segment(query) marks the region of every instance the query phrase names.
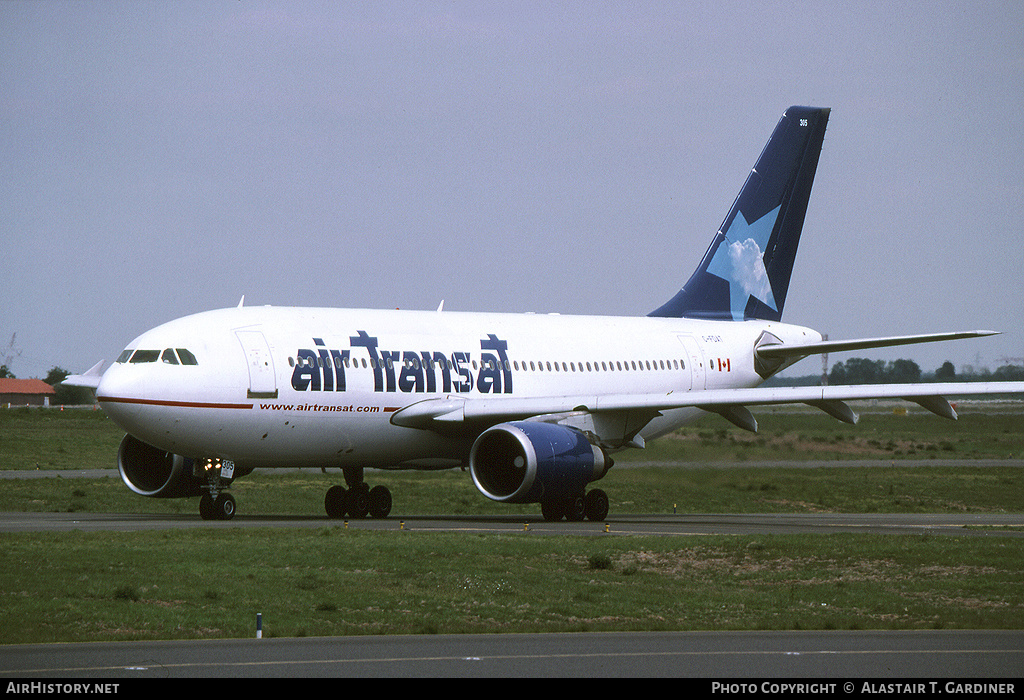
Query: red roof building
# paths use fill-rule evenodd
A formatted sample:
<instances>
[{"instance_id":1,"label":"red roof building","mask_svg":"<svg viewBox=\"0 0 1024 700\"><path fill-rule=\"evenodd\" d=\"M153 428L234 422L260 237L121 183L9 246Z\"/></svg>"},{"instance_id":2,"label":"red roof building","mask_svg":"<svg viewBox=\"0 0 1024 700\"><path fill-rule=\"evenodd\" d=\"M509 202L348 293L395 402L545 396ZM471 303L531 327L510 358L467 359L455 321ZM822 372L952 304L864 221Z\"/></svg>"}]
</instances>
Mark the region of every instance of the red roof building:
<instances>
[{"instance_id":1,"label":"red roof building","mask_svg":"<svg viewBox=\"0 0 1024 700\"><path fill-rule=\"evenodd\" d=\"M54 388L39 379L20 379L0 378L0 406L22 406L26 405L43 406L48 406L50 399L56 393Z\"/></svg>"}]
</instances>

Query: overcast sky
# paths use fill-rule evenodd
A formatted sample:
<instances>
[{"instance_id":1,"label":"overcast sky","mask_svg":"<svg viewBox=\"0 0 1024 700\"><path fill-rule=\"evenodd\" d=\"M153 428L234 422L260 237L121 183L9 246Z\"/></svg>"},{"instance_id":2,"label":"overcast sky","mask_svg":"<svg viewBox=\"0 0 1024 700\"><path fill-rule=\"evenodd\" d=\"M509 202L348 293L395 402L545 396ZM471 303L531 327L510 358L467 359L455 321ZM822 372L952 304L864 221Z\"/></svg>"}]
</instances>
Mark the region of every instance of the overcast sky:
<instances>
[{"instance_id":1,"label":"overcast sky","mask_svg":"<svg viewBox=\"0 0 1024 700\"><path fill-rule=\"evenodd\" d=\"M795 103L833 108L783 319L841 338L983 328L1005 331L993 339L831 357L914 358L928 372L946 360L997 367L1002 357L1024 357L1024 233L1017 212L1024 200L1024 4L1020 2L578 2L258 2L247 0L76 2L6 0L0 7L0 356L19 377L43 376L54 364L79 373L101 359L111 362L133 337L171 318L239 303L371 307L458 310L643 315L673 296L696 266L784 108ZM788 373L815 374L821 363L810 358Z\"/></svg>"}]
</instances>

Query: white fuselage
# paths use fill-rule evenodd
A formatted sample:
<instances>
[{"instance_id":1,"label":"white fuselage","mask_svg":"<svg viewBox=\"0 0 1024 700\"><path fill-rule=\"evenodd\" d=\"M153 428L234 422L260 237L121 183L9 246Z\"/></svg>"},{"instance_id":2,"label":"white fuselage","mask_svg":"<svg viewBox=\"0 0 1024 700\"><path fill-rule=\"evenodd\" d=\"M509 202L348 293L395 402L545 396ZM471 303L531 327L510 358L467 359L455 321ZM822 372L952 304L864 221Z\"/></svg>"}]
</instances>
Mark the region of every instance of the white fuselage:
<instances>
[{"instance_id":1,"label":"white fuselage","mask_svg":"<svg viewBox=\"0 0 1024 700\"><path fill-rule=\"evenodd\" d=\"M448 396L495 400L613 394L689 392L757 386L762 380L753 366L753 347L766 330L785 344L820 342L820 334L805 328L769 321L722 322L685 319L270 307L241 307L202 313L172 321L140 335L103 375L96 392L103 409L129 434L160 449L189 457L218 457L251 467L305 467L444 468L464 462L475 436L398 426L391 419L397 411L421 401ZM697 407L665 411L640 431L645 440L665 434L703 414Z\"/></svg>"}]
</instances>

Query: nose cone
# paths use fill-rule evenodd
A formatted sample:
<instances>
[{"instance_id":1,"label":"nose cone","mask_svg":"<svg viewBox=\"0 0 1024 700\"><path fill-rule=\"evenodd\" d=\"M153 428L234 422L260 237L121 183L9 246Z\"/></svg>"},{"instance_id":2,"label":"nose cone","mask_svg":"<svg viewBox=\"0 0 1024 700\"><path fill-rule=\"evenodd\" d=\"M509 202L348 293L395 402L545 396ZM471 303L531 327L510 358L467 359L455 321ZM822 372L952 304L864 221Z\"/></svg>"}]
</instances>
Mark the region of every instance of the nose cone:
<instances>
[{"instance_id":1,"label":"nose cone","mask_svg":"<svg viewBox=\"0 0 1024 700\"><path fill-rule=\"evenodd\" d=\"M103 375L96 390L97 399L105 413L122 428L131 433L136 429L140 412L144 407L143 402L148 398L147 385L147 373L135 365L121 364L114 364Z\"/></svg>"},{"instance_id":2,"label":"nose cone","mask_svg":"<svg viewBox=\"0 0 1024 700\"><path fill-rule=\"evenodd\" d=\"M101 399L109 399L132 398L141 399L146 398L145 385L145 373L132 366L124 364L114 364L101 377L97 390L97 397Z\"/></svg>"}]
</instances>

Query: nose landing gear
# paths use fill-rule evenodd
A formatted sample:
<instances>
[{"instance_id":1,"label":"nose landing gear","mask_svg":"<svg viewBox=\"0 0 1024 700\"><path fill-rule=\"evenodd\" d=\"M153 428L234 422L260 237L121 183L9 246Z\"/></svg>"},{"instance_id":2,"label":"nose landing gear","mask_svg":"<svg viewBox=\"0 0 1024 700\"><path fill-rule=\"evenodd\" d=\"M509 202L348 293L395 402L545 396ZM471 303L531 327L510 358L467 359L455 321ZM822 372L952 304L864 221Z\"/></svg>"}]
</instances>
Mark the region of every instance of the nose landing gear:
<instances>
[{"instance_id":1,"label":"nose landing gear","mask_svg":"<svg viewBox=\"0 0 1024 700\"><path fill-rule=\"evenodd\" d=\"M229 520L234 517L236 510L236 503L234 497L226 491L233 479L234 471L234 462L210 458L198 461L195 466L198 475L205 475L207 483L202 487L207 490L200 499L200 514L203 520Z\"/></svg>"},{"instance_id":2,"label":"nose landing gear","mask_svg":"<svg viewBox=\"0 0 1024 700\"><path fill-rule=\"evenodd\" d=\"M234 497L230 493L224 492L214 495L211 491L201 496L200 503L200 514L203 520L229 520L233 518L236 511L236 505Z\"/></svg>"}]
</instances>

